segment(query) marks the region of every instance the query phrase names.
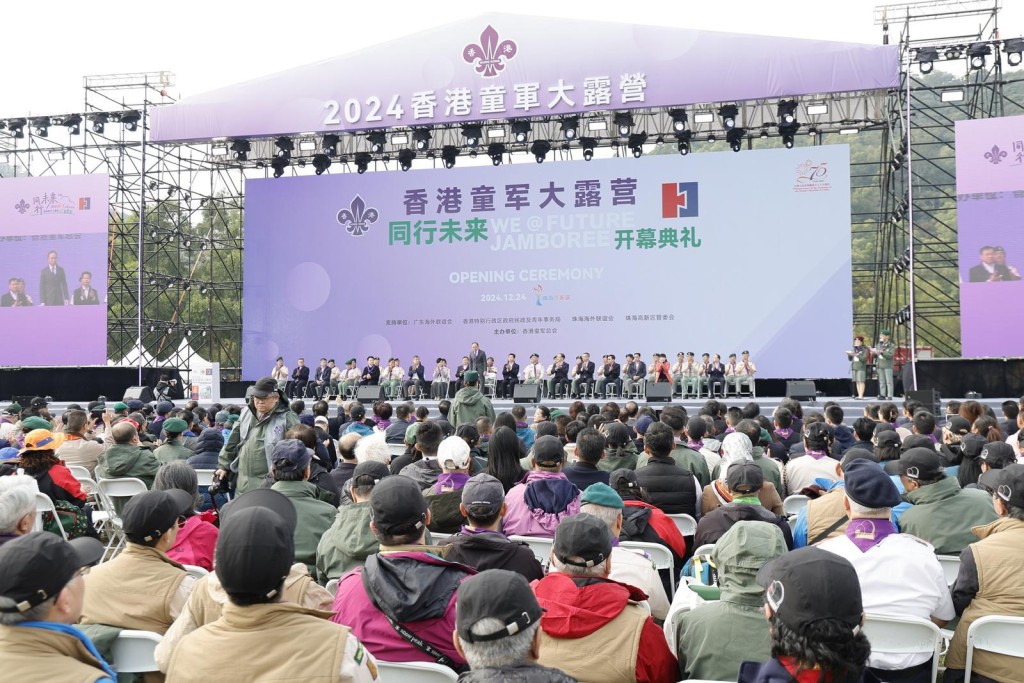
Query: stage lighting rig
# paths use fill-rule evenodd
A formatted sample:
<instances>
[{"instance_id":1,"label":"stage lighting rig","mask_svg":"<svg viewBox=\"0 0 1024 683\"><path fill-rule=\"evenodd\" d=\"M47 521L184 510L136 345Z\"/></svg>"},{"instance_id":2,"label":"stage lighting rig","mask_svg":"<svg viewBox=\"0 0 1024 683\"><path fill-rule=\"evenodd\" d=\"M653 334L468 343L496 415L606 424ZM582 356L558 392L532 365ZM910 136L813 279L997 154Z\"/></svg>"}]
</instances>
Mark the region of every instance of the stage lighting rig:
<instances>
[{"instance_id":1,"label":"stage lighting rig","mask_svg":"<svg viewBox=\"0 0 1024 683\"><path fill-rule=\"evenodd\" d=\"M521 144L526 142L533 125L528 121L513 121L511 125L514 141Z\"/></svg>"},{"instance_id":2,"label":"stage lighting rig","mask_svg":"<svg viewBox=\"0 0 1024 683\"><path fill-rule=\"evenodd\" d=\"M641 157L643 153L643 145L647 142L648 136L646 132L632 133L628 138L627 145L635 158Z\"/></svg>"},{"instance_id":3,"label":"stage lighting rig","mask_svg":"<svg viewBox=\"0 0 1024 683\"><path fill-rule=\"evenodd\" d=\"M578 134L579 120L578 116L563 118L560 123L560 128L564 138L570 141L576 139Z\"/></svg>"},{"instance_id":4,"label":"stage lighting rig","mask_svg":"<svg viewBox=\"0 0 1024 683\"><path fill-rule=\"evenodd\" d=\"M134 110L122 113L119 120L127 131L132 132L136 131L141 118L140 112Z\"/></svg>"},{"instance_id":5,"label":"stage lighting rig","mask_svg":"<svg viewBox=\"0 0 1024 683\"><path fill-rule=\"evenodd\" d=\"M955 60L960 59L963 49L961 46L954 45L946 48L944 52L944 56L946 60Z\"/></svg>"},{"instance_id":6,"label":"stage lighting rig","mask_svg":"<svg viewBox=\"0 0 1024 683\"><path fill-rule=\"evenodd\" d=\"M370 152L374 154L379 154L383 152L386 141L385 133L378 131L365 134L370 147Z\"/></svg>"},{"instance_id":7,"label":"stage lighting rig","mask_svg":"<svg viewBox=\"0 0 1024 683\"><path fill-rule=\"evenodd\" d=\"M677 147L680 155L687 155L691 150L691 141L693 133L689 129L676 135L677 141Z\"/></svg>"},{"instance_id":8,"label":"stage lighting rig","mask_svg":"<svg viewBox=\"0 0 1024 683\"><path fill-rule=\"evenodd\" d=\"M233 156L235 160L244 162L248 160L248 154L251 150L251 146L249 140L238 139L233 141L230 148L233 153Z\"/></svg>"},{"instance_id":9,"label":"stage lighting rig","mask_svg":"<svg viewBox=\"0 0 1024 683\"><path fill-rule=\"evenodd\" d=\"M678 134L687 130L688 118L684 109L673 109L668 112L672 120L672 127L674 132Z\"/></svg>"},{"instance_id":10,"label":"stage lighting rig","mask_svg":"<svg viewBox=\"0 0 1024 683\"><path fill-rule=\"evenodd\" d=\"M322 175L332 164L332 159L325 153L314 155L312 161L316 175Z\"/></svg>"},{"instance_id":11,"label":"stage lighting rig","mask_svg":"<svg viewBox=\"0 0 1024 683\"><path fill-rule=\"evenodd\" d=\"M583 151L583 156L584 160L589 161L593 158L595 149L597 145L597 141L593 138L588 137L580 138L580 146Z\"/></svg>"},{"instance_id":12,"label":"stage lighting rig","mask_svg":"<svg viewBox=\"0 0 1024 683\"><path fill-rule=\"evenodd\" d=\"M23 118L17 118L15 119L11 119L7 121L7 126L13 137L19 139L24 138L24 126L27 125L27 119Z\"/></svg>"},{"instance_id":13,"label":"stage lighting rig","mask_svg":"<svg viewBox=\"0 0 1024 683\"><path fill-rule=\"evenodd\" d=\"M462 136L466 139L466 143L469 147L474 148L478 147L482 141L483 135L482 126L475 124L470 125L464 125L462 128Z\"/></svg>"},{"instance_id":14,"label":"stage lighting rig","mask_svg":"<svg viewBox=\"0 0 1024 683\"><path fill-rule=\"evenodd\" d=\"M619 136L624 137L628 137L634 124L632 116L627 112L623 112L615 115L613 121L617 129Z\"/></svg>"},{"instance_id":15,"label":"stage lighting rig","mask_svg":"<svg viewBox=\"0 0 1024 683\"><path fill-rule=\"evenodd\" d=\"M48 130L50 123L50 119L47 117L36 117L31 119L31 125L33 129L33 134L39 137L48 137Z\"/></svg>"},{"instance_id":16,"label":"stage lighting rig","mask_svg":"<svg viewBox=\"0 0 1024 683\"><path fill-rule=\"evenodd\" d=\"M545 140L535 140L530 147L530 151L534 156L537 163L542 163L545 159L546 156L551 149L551 146L549 142Z\"/></svg>"},{"instance_id":17,"label":"stage lighting rig","mask_svg":"<svg viewBox=\"0 0 1024 683\"><path fill-rule=\"evenodd\" d=\"M356 166L357 173L361 174L365 173L371 160L370 154L363 152L359 153L356 153L354 157L354 162Z\"/></svg>"},{"instance_id":18,"label":"stage lighting rig","mask_svg":"<svg viewBox=\"0 0 1024 683\"><path fill-rule=\"evenodd\" d=\"M284 137L279 137L275 142L275 147L278 149L277 158L290 159L292 151L294 151L294 143L290 138Z\"/></svg>"},{"instance_id":19,"label":"stage lighting rig","mask_svg":"<svg viewBox=\"0 0 1024 683\"><path fill-rule=\"evenodd\" d=\"M778 104L778 129L783 141L784 146L788 149L793 147L795 143L795 136L801 125L796 118L797 104L797 100L780 100ZM762 133L762 137L767 136Z\"/></svg>"},{"instance_id":20,"label":"stage lighting rig","mask_svg":"<svg viewBox=\"0 0 1024 683\"><path fill-rule=\"evenodd\" d=\"M503 160L503 156L506 152L506 147L504 143L492 143L487 147L487 152L494 166L498 166L502 164Z\"/></svg>"},{"instance_id":21,"label":"stage lighting rig","mask_svg":"<svg viewBox=\"0 0 1024 683\"><path fill-rule=\"evenodd\" d=\"M984 68L986 61L986 56L992 53L991 48L987 43L981 42L975 42L970 45L968 52L970 68L976 70Z\"/></svg>"},{"instance_id":22,"label":"stage lighting rig","mask_svg":"<svg viewBox=\"0 0 1024 683\"><path fill-rule=\"evenodd\" d=\"M83 120L79 114L74 114L65 118L60 124L68 129L70 135L76 135L80 134L80 126Z\"/></svg>"},{"instance_id":23,"label":"stage lighting rig","mask_svg":"<svg viewBox=\"0 0 1024 683\"><path fill-rule=\"evenodd\" d=\"M1024 38L1007 39L1003 43L1003 50L1006 55L1008 66L1019 66L1022 62L1022 53L1024 53Z\"/></svg>"},{"instance_id":24,"label":"stage lighting rig","mask_svg":"<svg viewBox=\"0 0 1024 683\"><path fill-rule=\"evenodd\" d=\"M720 106L718 113L722 120L723 127L727 130L734 129L737 123L736 118L738 115L739 111L737 106L733 104Z\"/></svg>"},{"instance_id":25,"label":"stage lighting rig","mask_svg":"<svg viewBox=\"0 0 1024 683\"><path fill-rule=\"evenodd\" d=\"M273 169L273 178L279 178L284 174L285 170L290 164L289 158L286 156L277 156L272 160L271 165Z\"/></svg>"},{"instance_id":26,"label":"stage lighting rig","mask_svg":"<svg viewBox=\"0 0 1024 683\"><path fill-rule=\"evenodd\" d=\"M100 113L88 116L89 120L92 124L92 129L94 133L103 134L105 129L105 125L109 120L107 113Z\"/></svg>"},{"instance_id":27,"label":"stage lighting rig","mask_svg":"<svg viewBox=\"0 0 1024 683\"><path fill-rule=\"evenodd\" d=\"M919 68L921 74L928 74L933 70L935 61L939 59L938 49L927 46L926 48L921 48L917 51L916 58Z\"/></svg>"},{"instance_id":28,"label":"stage lighting rig","mask_svg":"<svg viewBox=\"0 0 1024 683\"><path fill-rule=\"evenodd\" d=\"M452 145L447 145L442 148L441 157L445 168L450 169L454 167L456 163L456 158L459 154L459 149Z\"/></svg>"},{"instance_id":29,"label":"stage lighting rig","mask_svg":"<svg viewBox=\"0 0 1024 683\"><path fill-rule=\"evenodd\" d=\"M743 139L746 131L742 128L732 128L726 132L726 139L732 151L737 152L741 151Z\"/></svg>"},{"instance_id":30,"label":"stage lighting rig","mask_svg":"<svg viewBox=\"0 0 1024 683\"><path fill-rule=\"evenodd\" d=\"M335 134L328 134L323 136L321 146L323 153L330 157L335 156L337 152L337 147L340 142L340 137Z\"/></svg>"},{"instance_id":31,"label":"stage lighting rig","mask_svg":"<svg viewBox=\"0 0 1024 683\"><path fill-rule=\"evenodd\" d=\"M402 171L404 172L410 170L412 163L416 156L415 152L410 149L406 148L399 151L397 155L398 161Z\"/></svg>"},{"instance_id":32,"label":"stage lighting rig","mask_svg":"<svg viewBox=\"0 0 1024 683\"><path fill-rule=\"evenodd\" d=\"M431 131L425 128L413 130L413 138L416 151L421 152L425 151L429 148L431 139Z\"/></svg>"}]
</instances>

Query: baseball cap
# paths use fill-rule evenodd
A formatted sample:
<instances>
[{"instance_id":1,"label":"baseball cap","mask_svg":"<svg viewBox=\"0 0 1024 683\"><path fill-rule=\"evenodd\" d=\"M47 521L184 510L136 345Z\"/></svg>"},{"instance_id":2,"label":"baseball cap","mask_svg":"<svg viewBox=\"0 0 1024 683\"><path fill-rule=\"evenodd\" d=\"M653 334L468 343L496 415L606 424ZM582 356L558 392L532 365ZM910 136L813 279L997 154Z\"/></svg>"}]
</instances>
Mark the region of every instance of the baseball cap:
<instances>
[{"instance_id":1,"label":"baseball cap","mask_svg":"<svg viewBox=\"0 0 1024 683\"><path fill-rule=\"evenodd\" d=\"M967 434L961 440L961 452L965 458L977 459L980 455L987 443L985 437L978 434Z\"/></svg>"},{"instance_id":2,"label":"baseball cap","mask_svg":"<svg viewBox=\"0 0 1024 683\"><path fill-rule=\"evenodd\" d=\"M471 518L478 519L489 519L499 512L505 498L505 492L500 480L489 474L481 473L468 479L462 490L461 502L465 507Z\"/></svg>"},{"instance_id":3,"label":"baseball cap","mask_svg":"<svg viewBox=\"0 0 1024 683\"><path fill-rule=\"evenodd\" d=\"M970 433L971 423L965 418L958 415L953 415L949 420L946 427L952 433L964 436Z\"/></svg>"},{"instance_id":4,"label":"baseball cap","mask_svg":"<svg viewBox=\"0 0 1024 683\"><path fill-rule=\"evenodd\" d=\"M73 578L80 568L93 565L102 558L104 551L102 543L95 538L83 537L67 541L56 535L45 531L38 531L13 539L0 547L0 565L5 568L0 574L0 595L14 602L12 606L0 609L1 613L23 613L57 595Z\"/></svg>"},{"instance_id":5,"label":"baseball cap","mask_svg":"<svg viewBox=\"0 0 1024 683\"><path fill-rule=\"evenodd\" d=\"M905 452L915 448L923 448L934 451L934 443L927 435L919 434L911 434L902 441L901 449Z\"/></svg>"},{"instance_id":6,"label":"baseball cap","mask_svg":"<svg viewBox=\"0 0 1024 683\"><path fill-rule=\"evenodd\" d=\"M889 429L877 433L875 437L878 447L895 446L899 446L901 443L901 439L899 433L894 430Z\"/></svg>"},{"instance_id":7,"label":"baseball cap","mask_svg":"<svg viewBox=\"0 0 1024 683\"><path fill-rule=\"evenodd\" d=\"M467 384L477 383L479 379L479 372L471 370L464 373L464 379Z\"/></svg>"},{"instance_id":8,"label":"baseball cap","mask_svg":"<svg viewBox=\"0 0 1024 683\"><path fill-rule=\"evenodd\" d=\"M133 411L138 411L143 409L146 404L142 401L135 399L127 402L127 406L128 410Z\"/></svg>"},{"instance_id":9,"label":"baseball cap","mask_svg":"<svg viewBox=\"0 0 1024 683\"><path fill-rule=\"evenodd\" d=\"M910 479L931 481L936 479L943 472L942 461L938 454L932 449L921 447L916 447L904 452L899 459L899 474Z\"/></svg>"},{"instance_id":10,"label":"baseball cap","mask_svg":"<svg viewBox=\"0 0 1024 683\"><path fill-rule=\"evenodd\" d=\"M597 517L586 513L580 513L563 520L556 529L553 545L553 552L556 558L564 564L581 567L592 567L601 563L609 557L612 551L612 538L607 525Z\"/></svg>"},{"instance_id":11,"label":"baseball cap","mask_svg":"<svg viewBox=\"0 0 1024 683\"><path fill-rule=\"evenodd\" d=\"M623 468L619 468L610 473L609 478L609 485L617 492L622 488L627 488L639 492L641 486L638 478L634 470Z\"/></svg>"},{"instance_id":12,"label":"baseball cap","mask_svg":"<svg viewBox=\"0 0 1024 683\"><path fill-rule=\"evenodd\" d=\"M281 587L294 561L294 532L296 524L296 513L293 504L282 494L271 489L256 489L240 496L222 509L220 529L216 545L214 569L225 591L230 594L264 595L272 598Z\"/></svg>"},{"instance_id":13,"label":"baseball cap","mask_svg":"<svg viewBox=\"0 0 1024 683\"><path fill-rule=\"evenodd\" d=\"M22 430L28 432L35 430L49 430L52 428L52 424L44 418L37 416L31 416L24 419L20 422Z\"/></svg>"},{"instance_id":14,"label":"baseball cap","mask_svg":"<svg viewBox=\"0 0 1024 683\"><path fill-rule=\"evenodd\" d=\"M193 506L195 498L182 490L176 488L166 490L151 490L132 497L126 504L122 513L123 530L129 541L140 543L149 543L157 539L175 524L179 517L185 515Z\"/></svg>"},{"instance_id":15,"label":"baseball cap","mask_svg":"<svg viewBox=\"0 0 1024 683\"><path fill-rule=\"evenodd\" d=\"M469 445L464 439L458 436L450 436L441 441L438 447L436 459L438 464L447 469L464 469L469 465L471 458Z\"/></svg>"},{"instance_id":16,"label":"baseball cap","mask_svg":"<svg viewBox=\"0 0 1024 683\"><path fill-rule=\"evenodd\" d=\"M272 377L263 377L256 381L252 388L252 396L259 398L264 398L272 394L277 392L277 383Z\"/></svg>"},{"instance_id":17,"label":"baseball cap","mask_svg":"<svg viewBox=\"0 0 1024 683\"><path fill-rule=\"evenodd\" d=\"M34 429L26 434L24 441L24 445L20 452L23 453L31 451L52 450L57 449L63 441L63 434L54 434L48 429Z\"/></svg>"},{"instance_id":18,"label":"baseball cap","mask_svg":"<svg viewBox=\"0 0 1024 683\"><path fill-rule=\"evenodd\" d=\"M978 456L980 460L984 462L992 469L1001 469L1016 462L1016 453L1014 448L1006 442L1000 441L986 444Z\"/></svg>"},{"instance_id":19,"label":"baseball cap","mask_svg":"<svg viewBox=\"0 0 1024 683\"><path fill-rule=\"evenodd\" d=\"M389 467L381 462L375 461L366 461L356 465L351 478L353 487L374 486L386 477L391 475Z\"/></svg>"},{"instance_id":20,"label":"baseball cap","mask_svg":"<svg viewBox=\"0 0 1024 683\"><path fill-rule=\"evenodd\" d=\"M30 403L30 408L42 408L48 405L46 398L36 396L32 399Z\"/></svg>"},{"instance_id":21,"label":"baseball cap","mask_svg":"<svg viewBox=\"0 0 1024 683\"><path fill-rule=\"evenodd\" d=\"M456 628L460 639L469 642L484 642L496 640L516 634L539 620L543 612L527 580L519 573L501 569L491 569L469 577L459 585L456 606ZM485 635L474 635L471 630L473 625L486 618L498 619L504 627Z\"/></svg>"},{"instance_id":22,"label":"baseball cap","mask_svg":"<svg viewBox=\"0 0 1024 683\"><path fill-rule=\"evenodd\" d=\"M552 436L540 436L534 443L532 451L532 456L537 465L555 465L562 462L565 456L564 448L558 437Z\"/></svg>"},{"instance_id":23,"label":"baseball cap","mask_svg":"<svg viewBox=\"0 0 1024 683\"><path fill-rule=\"evenodd\" d=\"M870 461L861 459L853 462L844 470L845 491L850 500L863 506L874 509L896 507L901 501L900 493L890 477L876 464Z\"/></svg>"},{"instance_id":24,"label":"baseball cap","mask_svg":"<svg viewBox=\"0 0 1024 683\"><path fill-rule=\"evenodd\" d=\"M283 439L275 444L272 455L272 462L275 470L286 472L302 472L310 465L311 455L306 446L300 441L296 439Z\"/></svg>"},{"instance_id":25,"label":"baseball cap","mask_svg":"<svg viewBox=\"0 0 1024 683\"><path fill-rule=\"evenodd\" d=\"M763 487L764 481L764 473L760 466L752 460L742 460L728 465L726 481L729 490L735 493L755 493Z\"/></svg>"},{"instance_id":26,"label":"baseball cap","mask_svg":"<svg viewBox=\"0 0 1024 683\"><path fill-rule=\"evenodd\" d=\"M790 551L766 563L757 574L757 583L766 589L765 599L782 622L799 633L805 632L808 627L824 619L835 619L854 629L860 625L863 613L862 594L856 570L848 560L834 553L813 546Z\"/></svg>"},{"instance_id":27,"label":"baseball cap","mask_svg":"<svg viewBox=\"0 0 1024 683\"><path fill-rule=\"evenodd\" d=\"M601 482L595 482L586 488L581 498L581 505L593 504L604 507L622 509L624 506L622 499L616 491L608 485Z\"/></svg>"},{"instance_id":28,"label":"baseball cap","mask_svg":"<svg viewBox=\"0 0 1024 683\"><path fill-rule=\"evenodd\" d=\"M380 534L389 536L405 534L424 529L426 519L427 503L418 486L411 478L402 476L392 476L384 479L375 486L370 499L371 518Z\"/></svg>"},{"instance_id":29,"label":"baseball cap","mask_svg":"<svg viewBox=\"0 0 1024 683\"><path fill-rule=\"evenodd\" d=\"M329 428L329 419L325 416L320 415L315 417L313 421L314 422L314 426L323 428L325 430Z\"/></svg>"},{"instance_id":30,"label":"baseball cap","mask_svg":"<svg viewBox=\"0 0 1024 683\"><path fill-rule=\"evenodd\" d=\"M186 421L180 418L172 418L164 421L162 425L163 432L174 434L180 434L188 430L188 425Z\"/></svg>"},{"instance_id":31,"label":"baseball cap","mask_svg":"<svg viewBox=\"0 0 1024 683\"><path fill-rule=\"evenodd\" d=\"M982 474L979 479L979 484L990 491L1001 500L1017 507L1024 507L1024 465L1018 464L1010 464L1006 468L990 470Z\"/></svg>"},{"instance_id":32,"label":"baseball cap","mask_svg":"<svg viewBox=\"0 0 1024 683\"><path fill-rule=\"evenodd\" d=\"M161 416L165 415L174 409L174 404L169 401L162 401L157 404L156 410L156 414Z\"/></svg>"}]
</instances>

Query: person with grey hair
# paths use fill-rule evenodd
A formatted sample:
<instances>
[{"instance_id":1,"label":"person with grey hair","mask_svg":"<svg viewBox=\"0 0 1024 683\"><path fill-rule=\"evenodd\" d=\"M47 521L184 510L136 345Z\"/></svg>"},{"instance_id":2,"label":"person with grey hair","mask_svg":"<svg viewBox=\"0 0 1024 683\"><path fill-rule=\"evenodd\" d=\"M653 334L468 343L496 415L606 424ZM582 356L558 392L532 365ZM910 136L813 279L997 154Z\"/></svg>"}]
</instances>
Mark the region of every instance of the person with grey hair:
<instances>
[{"instance_id":1,"label":"person with grey hair","mask_svg":"<svg viewBox=\"0 0 1024 683\"><path fill-rule=\"evenodd\" d=\"M484 683L497 682L520 683L575 683L576 679L557 669L539 665L536 661L539 655L539 629L542 610L523 575L508 570L490 569L468 578L460 586L457 597L456 614L455 646L469 664L471 671L462 674L458 680L462 683Z\"/></svg>"},{"instance_id":2,"label":"person with grey hair","mask_svg":"<svg viewBox=\"0 0 1024 683\"><path fill-rule=\"evenodd\" d=\"M0 546L14 539L29 533L32 529L35 521L37 484L35 478L22 474L16 474L8 476L0 477Z\"/></svg>"},{"instance_id":3,"label":"person with grey hair","mask_svg":"<svg viewBox=\"0 0 1024 683\"><path fill-rule=\"evenodd\" d=\"M192 496L194 502L192 507L184 514L185 520L178 530L175 542L167 551L167 557L181 564L198 566L209 571L213 571L213 557L219 530L212 522L216 513L197 514L196 508L200 507L203 499L198 492L198 478L195 470L185 460L175 460L160 467L155 477L153 489L158 490L178 489Z\"/></svg>"}]
</instances>

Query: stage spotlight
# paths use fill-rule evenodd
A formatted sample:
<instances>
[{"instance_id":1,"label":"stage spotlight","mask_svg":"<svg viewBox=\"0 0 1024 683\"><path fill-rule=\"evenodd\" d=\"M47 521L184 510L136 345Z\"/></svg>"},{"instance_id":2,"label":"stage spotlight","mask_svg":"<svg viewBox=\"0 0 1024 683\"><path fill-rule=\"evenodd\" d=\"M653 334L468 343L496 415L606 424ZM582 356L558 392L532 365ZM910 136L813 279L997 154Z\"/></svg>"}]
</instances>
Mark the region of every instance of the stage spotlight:
<instances>
[{"instance_id":1,"label":"stage spotlight","mask_svg":"<svg viewBox=\"0 0 1024 683\"><path fill-rule=\"evenodd\" d=\"M61 125L68 128L70 135L76 135L80 134L80 125L82 122L82 117L76 113L65 118L61 123Z\"/></svg>"},{"instance_id":2,"label":"stage spotlight","mask_svg":"<svg viewBox=\"0 0 1024 683\"><path fill-rule=\"evenodd\" d=\"M273 178L279 178L284 174L285 170L290 164L289 158L285 156L279 156L272 159L271 166L273 169Z\"/></svg>"},{"instance_id":3,"label":"stage spotlight","mask_svg":"<svg viewBox=\"0 0 1024 683\"><path fill-rule=\"evenodd\" d=\"M736 118L739 112L738 107L735 105L731 104L720 107L718 113L722 120L723 127L727 130L735 128L736 124Z\"/></svg>"},{"instance_id":4,"label":"stage spotlight","mask_svg":"<svg viewBox=\"0 0 1024 683\"><path fill-rule=\"evenodd\" d=\"M430 130L424 128L422 129L417 129L413 131L413 137L415 149L421 152L425 151L429 148L432 135L431 134Z\"/></svg>"},{"instance_id":5,"label":"stage spotlight","mask_svg":"<svg viewBox=\"0 0 1024 683\"><path fill-rule=\"evenodd\" d=\"M103 134L105 129L105 125L108 121L108 115L104 113L96 114L88 116L89 120L92 124L92 129L94 133Z\"/></svg>"},{"instance_id":6,"label":"stage spotlight","mask_svg":"<svg viewBox=\"0 0 1024 683\"><path fill-rule=\"evenodd\" d=\"M120 117L120 121L128 132L133 132L137 130L138 124L141 119L141 115L140 112L134 110L123 113Z\"/></svg>"},{"instance_id":7,"label":"stage spotlight","mask_svg":"<svg viewBox=\"0 0 1024 683\"><path fill-rule=\"evenodd\" d=\"M930 48L922 48L917 51L916 58L919 68L921 74L928 74L933 70L934 62L938 60L939 56L937 49L928 47Z\"/></svg>"},{"instance_id":8,"label":"stage spotlight","mask_svg":"<svg viewBox=\"0 0 1024 683\"><path fill-rule=\"evenodd\" d=\"M968 50L968 54L970 59L970 68L975 70L984 68L986 61L986 55L991 54L991 48L987 43L981 42L976 42L971 44Z\"/></svg>"},{"instance_id":9,"label":"stage spotlight","mask_svg":"<svg viewBox=\"0 0 1024 683\"><path fill-rule=\"evenodd\" d=\"M1022 54L1024 54L1024 38L1016 38L1012 39L1008 39L1003 42L1003 49L1006 54L1007 62L1009 66L1019 66L1022 62Z\"/></svg>"},{"instance_id":10,"label":"stage spotlight","mask_svg":"<svg viewBox=\"0 0 1024 683\"><path fill-rule=\"evenodd\" d=\"M403 172L410 170L412 163L416 156L415 152L412 150L407 148L399 151L397 155L398 161Z\"/></svg>"},{"instance_id":11,"label":"stage spotlight","mask_svg":"<svg viewBox=\"0 0 1024 683\"><path fill-rule=\"evenodd\" d=\"M454 167L456 163L456 158L459 154L459 149L452 145L447 145L442 148L441 157L445 168L450 169Z\"/></svg>"},{"instance_id":12,"label":"stage spotlight","mask_svg":"<svg viewBox=\"0 0 1024 683\"><path fill-rule=\"evenodd\" d=\"M488 156L490 157L493 165L498 166L502 164L503 156L506 152L506 147L504 143L491 143L487 149Z\"/></svg>"},{"instance_id":13,"label":"stage spotlight","mask_svg":"<svg viewBox=\"0 0 1024 683\"><path fill-rule=\"evenodd\" d=\"M531 123L528 121L512 121L511 128L515 142L521 144L526 142L532 127Z\"/></svg>"},{"instance_id":14,"label":"stage spotlight","mask_svg":"<svg viewBox=\"0 0 1024 683\"><path fill-rule=\"evenodd\" d=\"M627 145L635 158L641 157L643 153L643 145L647 142L648 136L646 132L638 132L630 135L627 142Z\"/></svg>"},{"instance_id":15,"label":"stage spotlight","mask_svg":"<svg viewBox=\"0 0 1024 683\"><path fill-rule=\"evenodd\" d=\"M962 47L953 45L955 46L950 46L945 49L944 54L946 60L956 60L960 58L962 54Z\"/></svg>"},{"instance_id":16,"label":"stage spotlight","mask_svg":"<svg viewBox=\"0 0 1024 683\"><path fill-rule=\"evenodd\" d=\"M337 147L340 141L340 136L333 134L328 134L323 136L321 146L323 153L330 157L336 156L337 151Z\"/></svg>"},{"instance_id":17,"label":"stage spotlight","mask_svg":"<svg viewBox=\"0 0 1024 683\"><path fill-rule=\"evenodd\" d=\"M714 133L709 133L706 138L706 142L712 144L714 144L717 140L717 138Z\"/></svg>"},{"instance_id":18,"label":"stage spotlight","mask_svg":"<svg viewBox=\"0 0 1024 683\"><path fill-rule=\"evenodd\" d=\"M316 175L322 175L332 164L332 159L325 152L314 156L312 160Z\"/></svg>"},{"instance_id":19,"label":"stage spotlight","mask_svg":"<svg viewBox=\"0 0 1024 683\"><path fill-rule=\"evenodd\" d=\"M596 139L588 137L580 138L580 145L583 151L583 156L584 160L588 161L592 160L597 143Z\"/></svg>"},{"instance_id":20,"label":"stage spotlight","mask_svg":"<svg viewBox=\"0 0 1024 683\"><path fill-rule=\"evenodd\" d=\"M290 138L284 137L280 137L275 142L275 147L278 149L277 158L289 159L294 148L294 143Z\"/></svg>"},{"instance_id":21,"label":"stage spotlight","mask_svg":"<svg viewBox=\"0 0 1024 683\"><path fill-rule=\"evenodd\" d=\"M742 144L745 133L744 128L732 128L726 132L726 139L732 151L739 152L742 148Z\"/></svg>"},{"instance_id":22,"label":"stage spotlight","mask_svg":"<svg viewBox=\"0 0 1024 683\"><path fill-rule=\"evenodd\" d=\"M370 154L363 152L355 154L354 158L354 162L356 166L357 173L361 174L365 173L371 160Z\"/></svg>"},{"instance_id":23,"label":"stage spotlight","mask_svg":"<svg viewBox=\"0 0 1024 683\"><path fill-rule=\"evenodd\" d=\"M199 292L201 295L205 295L209 293L209 288L205 285L201 285L199 288Z\"/></svg>"},{"instance_id":24,"label":"stage spotlight","mask_svg":"<svg viewBox=\"0 0 1024 683\"><path fill-rule=\"evenodd\" d=\"M370 151L374 154L379 154L383 152L386 141L386 135L382 132L379 131L375 132L367 133L366 137L370 145Z\"/></svg>"},{"instance_id":25,"label":"stage spotlight","mask_svg":"<svg viewBox=\"0 0 1024 683\"><path fill-rule=\"evenodd\" d=\"M796 119L797 104L797 100L780 100L778 104L778 129L783 141L784 146L788 149L793 147L795 143L795 136L801 125Z\"/></svg>"},{"instance_id":26,"label":"stage spotlight","mask_svg":"<svg viewBox=\"0 0 1024 683\"><path fill-rule=\"evenodd\" d=\"M530 147L530 151L534 156L537 163L542 163L545 159L547 153L551 150L551 146L549 142L545 140L535 140Z\"/></svg>"},{"instance_id":27,"label":"stage spotlight","mask_svg":"<svg viewBox=\"0 0 1024 683\"><path fill-rule=\"evenodd\" d=\"M48 128L50 124L50 119L47 117L36 117L31 119L31 125L33 129L33 134L39 137L48 137Z\"/></svg>"},{"instance_id":28,"label":"stage spotlight","mask_svg":"<svg viewBox=\"0 0 1024 683\"><path fill-rule=\"evenodd\" d=\"M688 118L684 109L673 109L668 112L672 120L672 127L674 132L681 133L687 129Z\"/></svg>"},{"instance_id":29,"label":"stage spotlight","mask_svg":"<svg viewBox=\"0 0 1024 683\"><path fill-rule=\"evenodd\" d=\"M677 134L677 147L680 155L687 155L691 150L692 131L687 130Z\"/></svg>"},{"instance_id":30,"label":"stage spotlight","mask_svg":"<svg viewBox=\"0 0 1024 683\"><path fill-rule=\"evenodd\" d=\"M24 126L28 124L25 118L8 119L7 126L10 131L12 136L19 139L24 138Z\"/></svg>"},{"instance_id":31,"label":"stage spotlight","mask_svg":"<svg viewBox=\"0 0 1024 683\"><path fill-rule=\"evenodd\" d=\"M236 161L248 161L248 154L251 150L250 142L247 140L238 139L233 141L230 148L233 153L233 156Z\"/></svg>"},{"instance_id":32,"label":"stage spotlight","mask_svg":"<svg viewBox=\"0 0 1024 683\"><path fill-rule=\"evenodd\" d=\"M634 123L631 115L627 112L615 114L613 121L617 129L619 136L624 137L628 137Z\"/></svg>"},{"instance_id":33,"label":"stage spotlight","mask_svg":"<svg viewBox=\"0 0 1024 683\"><path fill-rule=\"evenodd\" d=\"M482 140L483 136L482 127L476 124L464 125L462 128L462 136L466 139L466 143L469 147L474 148L478 147Z\"/></svg>"},{"instance_id":34,"label":"stage spotlight","mask_svg":"<svg viewBox=\"0 0 1024 683\"><path fill-rule=\"evenodd\" d=\"M819 132L817 128L813 126L811 126L808 130L808 135L812 136L817 134Z\"/></svg>"},{"instance_id":35,"label":"stage spotlight","mask_svg":"<svg viewBox=\"0 0 1024 683\"><path fill-rule=\"evenodd\" d=\"M575 140L578 134L579 120L578 116L563 118L560 123L560 128L566 140Z\"/></svg>"}]
</instances>

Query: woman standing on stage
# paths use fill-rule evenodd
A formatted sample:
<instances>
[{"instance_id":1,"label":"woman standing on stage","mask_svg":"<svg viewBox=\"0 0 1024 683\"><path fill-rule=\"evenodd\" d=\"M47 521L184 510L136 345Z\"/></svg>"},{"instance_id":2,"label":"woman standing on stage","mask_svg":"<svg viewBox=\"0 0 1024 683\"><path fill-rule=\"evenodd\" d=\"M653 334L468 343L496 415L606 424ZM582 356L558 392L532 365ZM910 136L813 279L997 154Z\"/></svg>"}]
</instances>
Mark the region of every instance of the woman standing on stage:
<instances>
[{"instance_id":1,"label":"woman standing on stage","mask_svg":"<svg viewBox=\"0 0 1024 683\"><path fill-rule=\"evenodd\" d=\"M853 349L846 352L850 361L851 379L856 388L856 393L851 398L864 399L867 373L867 349L864 345L864 336L857 336L855 339Z\"/></svg>"}]
</instances>

